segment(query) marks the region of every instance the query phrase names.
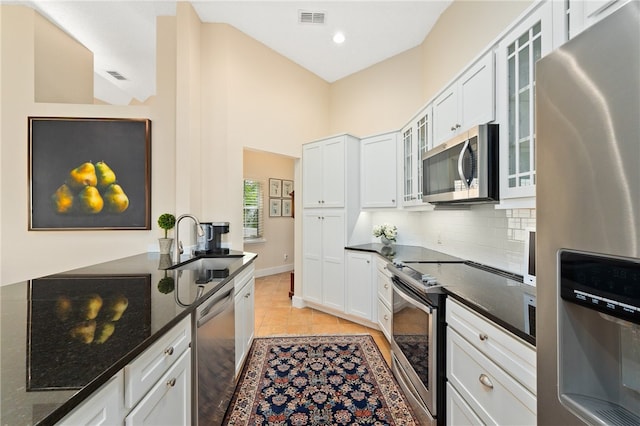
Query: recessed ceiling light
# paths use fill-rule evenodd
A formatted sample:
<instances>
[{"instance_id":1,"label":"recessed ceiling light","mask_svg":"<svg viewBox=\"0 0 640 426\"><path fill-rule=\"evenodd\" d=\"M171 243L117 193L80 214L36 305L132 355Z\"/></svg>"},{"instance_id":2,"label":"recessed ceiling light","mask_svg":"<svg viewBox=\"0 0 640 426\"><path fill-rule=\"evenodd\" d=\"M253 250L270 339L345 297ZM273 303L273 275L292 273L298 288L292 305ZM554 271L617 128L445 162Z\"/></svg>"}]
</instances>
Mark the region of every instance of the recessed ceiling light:
<instances>
[{"instance_id":1,"label":"recessed ceiling light","mask_svg":"<svg viewBox=\"0 0 640 426\"><path fill-rule=\"evenodd\" d=\"M333 37L333 41L337 44L342 44L345 40L345 35L341 32L337 32Z\"/></svg>"}]
</instances>

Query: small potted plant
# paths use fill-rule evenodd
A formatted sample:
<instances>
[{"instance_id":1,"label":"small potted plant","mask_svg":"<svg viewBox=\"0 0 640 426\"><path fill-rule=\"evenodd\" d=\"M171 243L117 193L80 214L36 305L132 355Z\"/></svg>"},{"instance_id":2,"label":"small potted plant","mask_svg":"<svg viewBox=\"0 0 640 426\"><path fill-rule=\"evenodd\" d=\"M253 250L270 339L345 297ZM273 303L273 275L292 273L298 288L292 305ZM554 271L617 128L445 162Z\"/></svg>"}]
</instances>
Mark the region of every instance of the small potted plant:
<instances>
[{"instance_id":1,"label":"small potted plant","mask_svg":"<svg viewBox=\"0 0 640 426\"><path fill-rule=\"evenodd\" d=\"M176 220L175 216L169 213L165 213L160 215L158 219L158 224L160 228L164 230L164 238L159 238L159 244L160 254L170 254L171 248L173 242L173 238L168 238L168 231L174 228Z\"/></svg>"}]
</instances>

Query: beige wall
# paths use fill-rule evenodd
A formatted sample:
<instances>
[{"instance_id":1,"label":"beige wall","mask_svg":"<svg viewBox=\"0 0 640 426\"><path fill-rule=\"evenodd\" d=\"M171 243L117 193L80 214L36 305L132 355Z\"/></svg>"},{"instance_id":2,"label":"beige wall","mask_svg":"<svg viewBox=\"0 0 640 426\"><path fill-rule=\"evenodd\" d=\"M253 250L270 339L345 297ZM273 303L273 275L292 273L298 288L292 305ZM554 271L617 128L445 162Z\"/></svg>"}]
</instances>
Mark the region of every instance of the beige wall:
<instances>
[{"instance_id":1,"label":"beige wall","mask_svg":"<svg viewBox=\"0 0 640 426\"><path fill-rule=\"evenodd\" d=\"M35 46L34 62L35 70L35 102L73 103L78 104L92 104L94 100L93 95L93 53L74 39L70 37L56 26L36 12L34 16Z\"/></svg>"},{"instance_id":2,"label":"beige wall","mask_svg":"<svg viewBox=\"0 0 640 426\"><path fill-rule=\"evenodd\" d=\"M504 1L469 0L459 0L453 2L442 14L421 46L424 73L422 85L423 89L422 95L425 101L432 98L449 83L459 73L492 43L533 1L528 0Z\"/></svg>"},{"instance_id":3,"label":"beige wall","mask_svg":"<svg viewBox=\"0 0 640 426\"><path fill-rule=\"evenodd\" d=\"M421 81L424 71L420 48L417 47L331 84L330 121L330 134L349 133L360 137L400 129L424 101L421 88Z\"/></svg>"},{"instance_id":4,"label":"beige wall","mask_svg":"<svg viewBox=\"0 0 640 426\"><path fill-rule=\"evenodd\" d=\"M530 0L502 1L470 0L456 0L443 13L421 45L372 66L336 82L331 85L330 124L330 134L345 132L363 136L399 129L405 125L413 115L443 89L475 58L531 4Z\"/></svg>"},{"instance_id":5,"label":"beige wall","mask_svg":"<svg viewBox=\"0 0 640 426\"><path fill-rule=\"evenodd\" d=\"M209 220L229 221L231 230L226 238L233 248L243 247L242 210L243 148L249 148L295 157L300 157L301 144L328 134L329 102L328 83L229 25L223 24L206 24L202 26L201 53L202 61L201 90L203 103L202 116L202 136L203 156L209 164L203 171L203 176L206 181L203 203L203 212Z\"/></svg>"},{"instance_id":6,"label":"beige wall","mask_svg":"<svg viewBox=\"0 0 640 426\"><path fill-rule=\"evenodd\" d=\"M149 231L28 231L29 206L28 159L28 139L27 116L97 117L148 117L155 120L153 112L148 107L120 107L97 105L34 103L35 14L30 8L3 5L0 24L2 80L0 85L2 90L0 110L1 116L1 162L0 175L2 202L0 241L1 247L0 281L3 285L22 280L146 251L150 242L158 236ZM154 169L152 179L157 174Z\"/></svg>"},{"instance_id":7,"label":"beige wall","mask_svg":"<svg viewBox=\"0 0 640 426\"><path fill-rule=\"evenodd\" d=\"M294 261L294 219L290 217L270 217L268 213L269 205L269 197L268 186L269 178L285 179L294 181L294 159L276 154L250 150L244 150L243 165L244 169L244 178L256 180L263 182L263 187L265 191L263 199L264 211L264 242L259 243L245 244L245 250L259 254L256 260L256 275L260 276L292 270ZM285 253L289 258L284 259Z\"/></svg>"}]
</instances>

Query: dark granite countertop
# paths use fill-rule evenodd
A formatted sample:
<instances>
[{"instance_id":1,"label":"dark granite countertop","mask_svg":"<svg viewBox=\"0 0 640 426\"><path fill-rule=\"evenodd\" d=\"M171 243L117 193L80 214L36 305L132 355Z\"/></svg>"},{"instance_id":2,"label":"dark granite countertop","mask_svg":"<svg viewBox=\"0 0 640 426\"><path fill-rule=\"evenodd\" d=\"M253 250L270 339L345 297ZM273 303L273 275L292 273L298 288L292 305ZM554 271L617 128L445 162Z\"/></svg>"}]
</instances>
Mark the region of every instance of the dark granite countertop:
<instances>
[{"instance_id":1,"label":"dark granite countertop","mask_svg":"<svg viewBox=\"0 0 640 426\"><path fill-rule=\"evenodd\" d=\"M173 265L170 256L156 253L145 253L53 275L0 287L0 357L1 397L0 425L50 425L59 420L166 332L194 311L197 304L216 291L254 260L256 255L248 253L241 257L229 258L228 268L222 273L206 276L204 282L199 271L165 271Z\"/></svg>"},{"instance_id":2,"label":"dark granite countertop","mask_svg":"<svg viewBox=\"0 0 640 426\"><path fill-rule=\"evenodd\" d=\"M483 316L491 320L522 339L535 346L535 307L536 287L524 284L521 276L496 270L492 273L486 273L493 268L480 269L478 264L435 251L416 246L394 245L390 247L386 247L381 244L374 243L345 247L350 250L366 251L376 253L386 258L390 261L417 262L460 263L460 267L450 266L442 269L440 276L435 275L439 283L446 284L444 292Z\"/></svg>"}]
</instances>

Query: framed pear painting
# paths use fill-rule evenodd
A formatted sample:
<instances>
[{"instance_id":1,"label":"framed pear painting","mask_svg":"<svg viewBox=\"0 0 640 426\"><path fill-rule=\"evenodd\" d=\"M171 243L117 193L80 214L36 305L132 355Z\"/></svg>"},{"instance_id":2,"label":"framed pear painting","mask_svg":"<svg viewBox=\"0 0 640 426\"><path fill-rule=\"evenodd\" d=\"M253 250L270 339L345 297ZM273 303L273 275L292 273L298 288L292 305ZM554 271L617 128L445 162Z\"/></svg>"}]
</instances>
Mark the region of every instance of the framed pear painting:
<instances>
[{"instance_id":1,"label":"framed pear painting","mask_svg":"<svg viewBox=\"0 0 640 426\"><path fill-rule=\"evenodd\" d=\"M150 161L151 123L150 119L98 118L67 118L29 117L29 163L30 207L29 230L139 230L150 229Z\"/></svg>"}]
</instances>

